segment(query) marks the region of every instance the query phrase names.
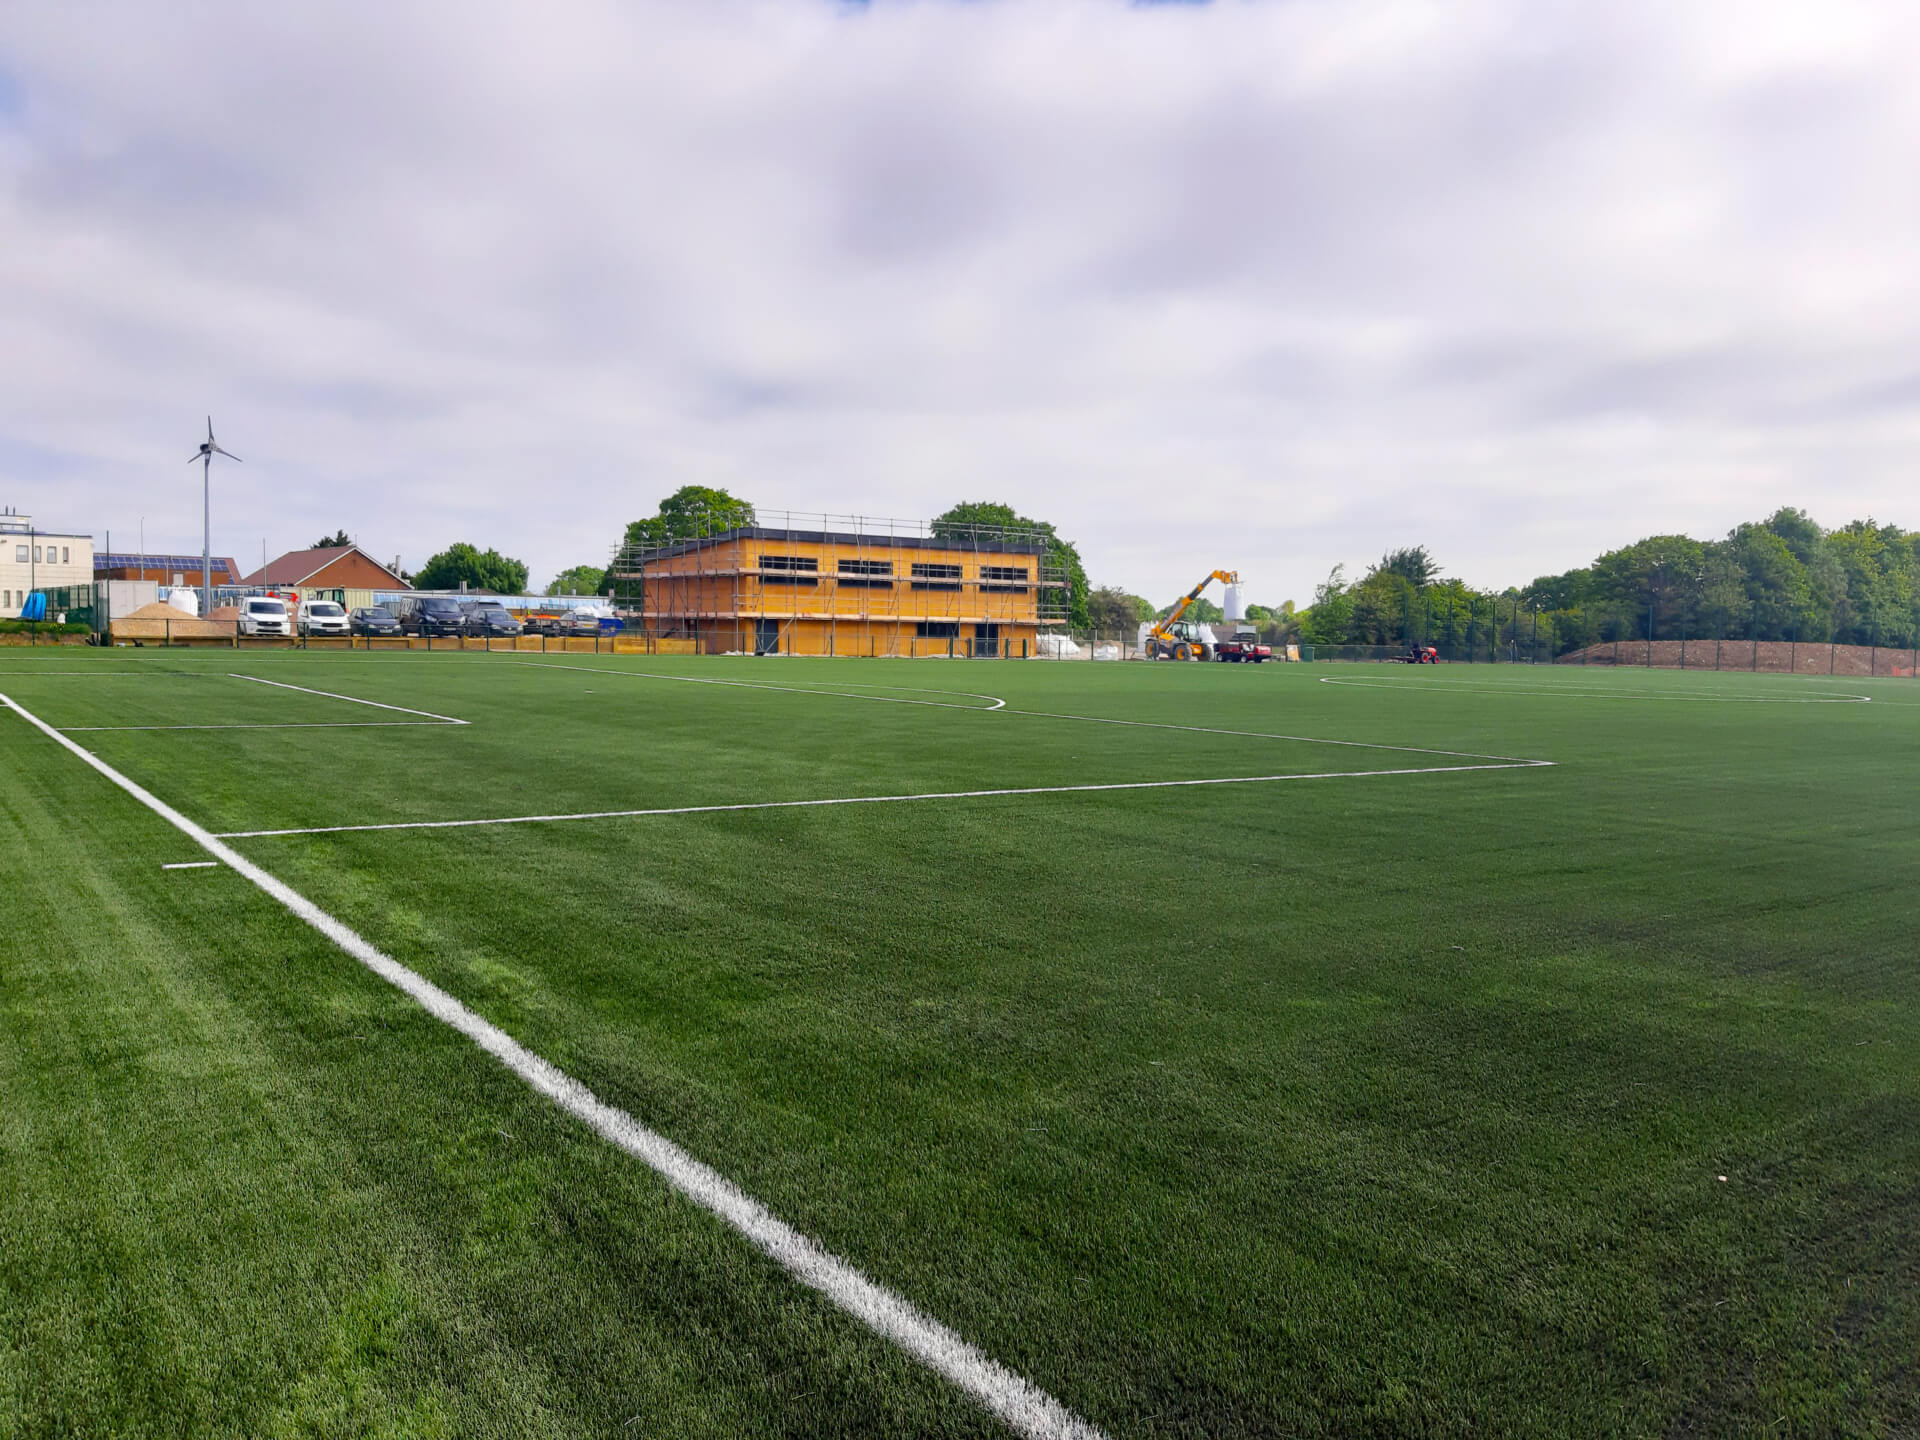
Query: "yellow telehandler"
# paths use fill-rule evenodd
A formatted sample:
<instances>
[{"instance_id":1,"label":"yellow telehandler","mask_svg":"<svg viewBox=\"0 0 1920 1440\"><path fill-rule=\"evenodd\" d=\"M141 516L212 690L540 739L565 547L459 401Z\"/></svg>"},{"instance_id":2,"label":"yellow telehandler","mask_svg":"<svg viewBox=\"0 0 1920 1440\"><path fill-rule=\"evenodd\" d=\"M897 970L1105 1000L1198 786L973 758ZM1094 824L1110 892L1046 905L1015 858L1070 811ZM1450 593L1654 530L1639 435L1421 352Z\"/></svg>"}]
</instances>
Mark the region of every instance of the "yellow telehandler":
<instances>
[{"instance_id":1,"label":"yellow telehandler","mask_svg":"<svg viewBox=\"0 0 1920 1440\"><path fill-rule=\"evenodd\" d=\"M1215 648L1210 631L1180 618L1200 597L1209 583L1218 579L1223 585L1235 586L1240 582L1237 572L1215 570L1201 580L1167 614L1147 626L1142 645L1152 660L1214 660Z\"/></svg>"}]
</instances>

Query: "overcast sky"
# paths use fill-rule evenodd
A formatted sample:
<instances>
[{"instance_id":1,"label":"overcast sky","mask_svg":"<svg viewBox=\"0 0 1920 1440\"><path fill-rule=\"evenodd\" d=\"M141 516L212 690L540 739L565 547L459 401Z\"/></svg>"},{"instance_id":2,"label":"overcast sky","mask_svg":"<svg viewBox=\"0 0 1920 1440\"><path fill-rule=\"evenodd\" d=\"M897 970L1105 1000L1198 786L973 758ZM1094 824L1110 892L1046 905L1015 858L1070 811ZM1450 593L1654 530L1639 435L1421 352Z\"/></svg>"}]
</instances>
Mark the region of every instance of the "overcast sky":
<instances>
[{"instance_id":1,"label":"overcast sky","mask_svg":"<svg viewBox=\"0 0 1920 1440\"><path fill-rule=\"evenodd\" d=\"M1216 564L1240 568L1256 599L1306 601L1329 567L1417 541L1474 584L1522 582L1653 531L1710 535L1789 503L1832 525L1864 513L1920 528L1920 4L1675 0L1338 0L1157 6L1086 0L834 4L816 0L323 1L13 0L0 8L0 502L125 547L198 551L201 416L246 463L216 473L214 548L250 564L343 526L376 554L413 563L458 538L525 558L541 584L564 564L602 561L624 525L684 482L722 485L762 507L926 518L959 499L1002 499L1078 541L1093 578L1166 600Z\"/></svg>"}]
</instances>

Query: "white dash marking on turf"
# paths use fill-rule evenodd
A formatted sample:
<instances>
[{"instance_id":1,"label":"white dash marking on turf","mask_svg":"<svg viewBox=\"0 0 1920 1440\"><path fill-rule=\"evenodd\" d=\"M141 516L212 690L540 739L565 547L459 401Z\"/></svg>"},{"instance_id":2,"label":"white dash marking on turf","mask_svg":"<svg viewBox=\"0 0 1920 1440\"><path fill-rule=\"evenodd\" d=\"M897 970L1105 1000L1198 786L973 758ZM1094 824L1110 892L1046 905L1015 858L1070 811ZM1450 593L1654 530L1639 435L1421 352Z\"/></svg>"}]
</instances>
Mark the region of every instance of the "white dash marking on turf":
<instances>
[{"instance_id":1,"label":"white dash marking on turf","mask_svg":"<svg viewBox=\"0 0 1920 1440\"><path fill-rule=\"evenodd\" d=\"M659 1174L670 1186L738 1231L801 1282L956 1385L1017 1432L1037 1440L1100 1440L1101 1432L1052 1397L784 1221L713 1168L588 1089L414 971L385 954L334 917L2 693L0 702L244 877L445 1024L463 1034L542 1095Z\"/></svg>"},{"instance_id":2,"label":"white dash marking on turf","mask_svg":"<svg viewBox=\"0 0 1920 1440\"><path fill-rule=\"evenodd\" d=\"M376 831L439 829L771 810L1095 792L1130 791L1302 781L1459 773L1463 772L1551 767L1555 761L1525 760L1482 764L1134 782L1100 783L889 795L840 797L534 815L492 818L393 822L219 833L218 839L243 839Z\"/></svg>"},{"instance_id":3,"label":"white dash marking on turf","mask_svg":"<svg viewBox=\"0 0 1920 1440\"><path fill-rule=\"evenodd\" d=\"M164 870L181 870L205 868L218 868L219 861L199 861L197 862L185 862L163 863L160 868Z\"/></svg>"},{"instance_id":4,"label":"white dash marking on turf","mask_svg":"<svg viewBox=\"0 0 1920 1440\"><path fill-rule=\"evenodd\" d=\"M920 693L959 695L993 701L988 706L965 706L947 702L908 699L899 697L853 693L849 691L778 685L765 682L673 675L658 672L599 666L591 667L526 660L502 662L536 668L562 670L684 683L710 685L842 698L851 698L888 703L963 710L983 713L1005 710L1005 699L977 693L915 687L859 687L909 690L918 689Z\"/></svg>"},{"instance_id":5,"label":"white dash marking on turf","mask_svg":"<svg viewBox=\"0 0 1920 1440\"><path fill-rule=\"evenodd\" d=\"M453 725L467 725L471 722L430 712L345 695L228 671L229 678L275 687L395 712L425 717L430 720Z\"/></svg>"},{"instance_id":6,"label":"white dash marking on turf","mask_svg":"<svg viewBox=\"0 0 1920 1440\"><path fill-rule=\"evenodd\" d=\"M1242 738L1256 738L1296 743L1500 762L1518 766L1552 764L1524 758L1399 745L1249 731L1166 722L1153 722L1059 712L1006 709L1004 699L989 707L973 707L837 691L773 685L768 683L670 675L651 671L622 669L606 666L587 667L531 661L517 661L532 668L570 670L685 683L721 685L907 704L1011 715ZM934 693L966 694L971 692L939 691Z\"/></svg>"}]
</instances>

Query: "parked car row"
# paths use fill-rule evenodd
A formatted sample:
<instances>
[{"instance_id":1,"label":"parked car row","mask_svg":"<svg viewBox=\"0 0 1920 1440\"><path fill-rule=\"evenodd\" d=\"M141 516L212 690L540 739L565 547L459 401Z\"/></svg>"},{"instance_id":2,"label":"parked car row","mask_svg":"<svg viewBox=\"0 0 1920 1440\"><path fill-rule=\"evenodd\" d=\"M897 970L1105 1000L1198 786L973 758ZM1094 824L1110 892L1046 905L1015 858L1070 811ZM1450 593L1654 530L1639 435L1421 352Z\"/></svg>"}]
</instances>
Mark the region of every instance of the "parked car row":
<instances>
[{"instance_id":1,"label":"parked car row","mask_svg":"<svg viewBox=\"0 0 1920 1440\"><path fill-rule=\"evenodd\" d=\"M583 608L554 615L537 615L523 621L496 600L481 598L465 600L450 596L408 596L389 603L347 610L337 602L315 599L294 604L277 596L251 596L241 602L238 626L240 634L262 636L362 636L489 637L508 638L527 633L561 636L598 634L621 625L609 615Z\"/></svg>"}]
</instances>

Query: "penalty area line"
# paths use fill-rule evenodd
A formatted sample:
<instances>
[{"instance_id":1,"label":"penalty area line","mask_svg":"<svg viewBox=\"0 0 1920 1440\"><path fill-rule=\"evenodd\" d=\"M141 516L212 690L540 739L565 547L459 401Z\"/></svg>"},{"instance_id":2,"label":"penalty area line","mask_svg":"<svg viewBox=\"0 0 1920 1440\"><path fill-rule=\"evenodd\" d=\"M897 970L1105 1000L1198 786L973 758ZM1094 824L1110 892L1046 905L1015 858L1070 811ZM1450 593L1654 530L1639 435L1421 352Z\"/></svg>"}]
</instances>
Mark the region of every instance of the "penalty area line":
<instances>
[{"instance_id":1,"label":"penalty area line","mask_svg":"<svg viewBox=\"0 0 1920 1440\"><path fill-rule=\"evenodd\" d=\"M340 921L4 694L1 703L249 881L367 968L489 1054L536 1091L647 1166L675 1190L734 1229L804 1285L956 1385L1018 1433L1036 1440L1101 1440L1101 1432L1044 1391L992 1359L953 1332L780 1218L718 1171L593 1092L414 971L385 954Z\"/></svg>"},{"instance_id":2,"label":"penalty area line","mask_svg":"<svg viewBox=\"0 0 1920 1440\"><path fill-rule=\"evenodd\" d=\"M430 712L345 695L228 671L229 678L275 687L395 712L425 717L430 720L451 725L469 725L467 721Z\"/></svg>"},{"instance_id":3,"label":"penalty area line","mask_svg":"<svg viewBox=\"0 0 1920 1440\"><path fill-rule=\"evenodd\" d=\"M1101 783L870 796L837 797L450 820L392 822L218 833L218 839L246 839L361 832L462 828L683 815L1098 792L1132 791L1321 780L1443 774L1478 771L1552 767L1555 761L1521 760L1484 764L1226 777L1158 781Z\"/></svg>"}]
</instances>

